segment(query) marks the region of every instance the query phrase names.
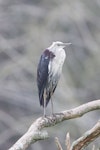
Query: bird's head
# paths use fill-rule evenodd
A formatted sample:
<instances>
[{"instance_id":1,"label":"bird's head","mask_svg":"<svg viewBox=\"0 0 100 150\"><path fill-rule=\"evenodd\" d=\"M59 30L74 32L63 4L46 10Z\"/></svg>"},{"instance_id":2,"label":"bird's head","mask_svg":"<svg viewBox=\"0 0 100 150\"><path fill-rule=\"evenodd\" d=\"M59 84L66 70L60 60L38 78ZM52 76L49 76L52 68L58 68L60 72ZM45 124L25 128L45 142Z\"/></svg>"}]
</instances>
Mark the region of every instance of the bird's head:
<instances>
[{"instance_id":1,"label":"bird's head","mask_svg":"<svg viewBox=\"0 0 100 150\"><path fill-rule=\"evenodd\" d=\"M71 44L72 43L65 43L58 41L54 42L52 44L48 49L52 51L53 51L57 50L62 49L67 46Z\"/></svg>"}]
</instances>

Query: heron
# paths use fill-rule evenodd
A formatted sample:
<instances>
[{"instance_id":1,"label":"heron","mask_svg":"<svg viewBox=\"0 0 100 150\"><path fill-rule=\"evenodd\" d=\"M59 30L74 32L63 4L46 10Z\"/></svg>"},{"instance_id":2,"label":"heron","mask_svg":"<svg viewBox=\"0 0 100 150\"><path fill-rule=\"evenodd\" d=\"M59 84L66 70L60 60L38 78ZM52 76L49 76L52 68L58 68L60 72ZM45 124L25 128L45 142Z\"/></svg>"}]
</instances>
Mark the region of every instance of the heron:
<instances>
[{"instance_id":1,"label":"heron","mask_svg":"<svg viewBox=\"0 0 100 150\"><path fill-rule=\"evenodd\" d=\"M52 115L54 114L53 109L53 103L52 96L55 91L56 88L62 72L62 68L66 57L66 54L64 48L72 43L65 43L58 41L54 42L53 42L51 46L47 48L44 51L41 56L40 59L37 69L37 81L38 93L39 97L40 105L43 106L44 111L43 116L46 117L46 108L50 100L51 100Z\"/></svg>"}]
</instances>

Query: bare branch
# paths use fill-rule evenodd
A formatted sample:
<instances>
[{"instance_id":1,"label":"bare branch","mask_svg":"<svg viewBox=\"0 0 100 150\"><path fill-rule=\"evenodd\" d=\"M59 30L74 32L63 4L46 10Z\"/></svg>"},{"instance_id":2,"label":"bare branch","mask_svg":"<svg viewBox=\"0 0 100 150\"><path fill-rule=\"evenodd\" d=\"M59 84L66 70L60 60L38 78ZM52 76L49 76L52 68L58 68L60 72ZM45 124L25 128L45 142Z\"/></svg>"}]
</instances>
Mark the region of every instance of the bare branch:
<instances>
[{"instance_id":1,"label":"bare branch","mask_svg":"<svg viewBox=\"0 0 100 150\"><path fill-rule=\"evenodd\" d=\"M94 144L92 150L95 150L95 146Z\"/></svg>"},{"instance_id":2,"label":"bare branch","mask_svg":"<svg viewBox=\"0 0 100 150\"><path fill-rule=\"evenodd\" d=\"M70 134L68 132L66 135L66 139L65 144L67 148L67 150L70 150Z\"/></svg>"},{"instance_id":3,"label":"bare branch","mask_svg":"<svg viewBox=\"0 0 100 150\"><path fill-rule=\"evenodd\" d=\"M10 149L8 150L25 150L33 143L37 141L42 140L48 138L48 133L45 131L40 131L42 132L38 131L34 131L34 128L33 131L29 131L24 134Z\"/></svg>"},{"instance_id":4,"label":"bare branch","mask_svg":"<svg viewBox=\"0 0 100 150\"><path fill-rule=\"evenodd\" d=\"M42 130L42 129L46 127L50 127L55 125L65 120L67 120L80 117L89 112L92 111L99 109L100 109L100 100L97 100L90 102L82 105L73 109L68 110L64 111L63 111L60 113L56 114L53 116L49 116L45 118L41 117L39 118L34 122L33 123L30 127L28 131L8 150L24 150L29 147L30 144L35 142L39 140L42 140L48 138L48 133L40 130Z\"/></svg>"},{"instance_id":5,"label":"bare branch","mask_svg":"<svg viewBox=\"0 0 100 150\"><path fill-rule=\"evenodd\" d=\"M55 142L57 146L58 150L63 150L58 138L56 136L55 141Z\"/></svg>"},{"instance_id":6,"label":"bare branch","mask_svg":"<svg viewBox=\"0 0 100 150\"><path fill-rule=\"evenodd\" d=\"M81 137L75 141L73 143L70 150L80 150L86 147L87 146L98 137L100 136L100 121L98 121L96 125L91 129L85 133L84 133L82 137Z\"/></svg>"}]
</instances>

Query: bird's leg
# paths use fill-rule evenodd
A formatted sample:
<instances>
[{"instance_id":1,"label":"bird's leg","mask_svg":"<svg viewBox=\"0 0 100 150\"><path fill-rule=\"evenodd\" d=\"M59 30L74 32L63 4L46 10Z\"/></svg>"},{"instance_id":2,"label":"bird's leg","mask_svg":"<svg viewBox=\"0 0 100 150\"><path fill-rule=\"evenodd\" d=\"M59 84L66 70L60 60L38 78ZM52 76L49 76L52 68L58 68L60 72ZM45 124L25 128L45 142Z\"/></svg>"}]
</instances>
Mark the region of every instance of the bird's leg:
<instances>
[{"instance_id":1,"label":"bird's leg","mask_svg":"<svg viewBox=\"0 0 100 150\"><path fill-rule=\"evenodd\" d=\"M44 111L43 116L46 117L46 112L45 101L44 103Z\"/></svg>"},{"instance_id":2,"label":"bird's leg","mask_svg":"<svg viewBox=\"0 0 100 150\"><path fill-rule=\"evenodd\" d=\"M46 117L46 91L44 91L44 106L43 107L44 111L43 116Z\"/></svg>"},{"instance_id":3,"label":"bird's leg","mask_svg":"<svg viewBox=\"0 0 100 150\"><path fill-rule=\"evenodd\" d=\"M54 114L53 107L53 103L52 96L51 97L51 110L53 116Z\"/></svg>"}]
</instances>

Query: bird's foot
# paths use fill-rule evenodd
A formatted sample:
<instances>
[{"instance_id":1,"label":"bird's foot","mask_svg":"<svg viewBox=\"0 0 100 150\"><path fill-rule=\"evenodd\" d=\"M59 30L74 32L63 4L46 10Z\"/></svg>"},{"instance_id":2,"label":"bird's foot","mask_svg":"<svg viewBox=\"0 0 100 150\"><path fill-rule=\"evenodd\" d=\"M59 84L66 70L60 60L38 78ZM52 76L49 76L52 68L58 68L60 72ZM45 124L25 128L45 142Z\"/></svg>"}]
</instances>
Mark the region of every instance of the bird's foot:
<instances>
[{"instance_id":1,"label":"bird's foot","mask_svg":"<svg viewBox=\"0 0 100 150\"><path fill-rule=\"evenodd\" d=\"M46 119L50 119L50 117L46 115L43 115L42 118L44 119L48 118Z\"/></svg>"}]
</instances>

